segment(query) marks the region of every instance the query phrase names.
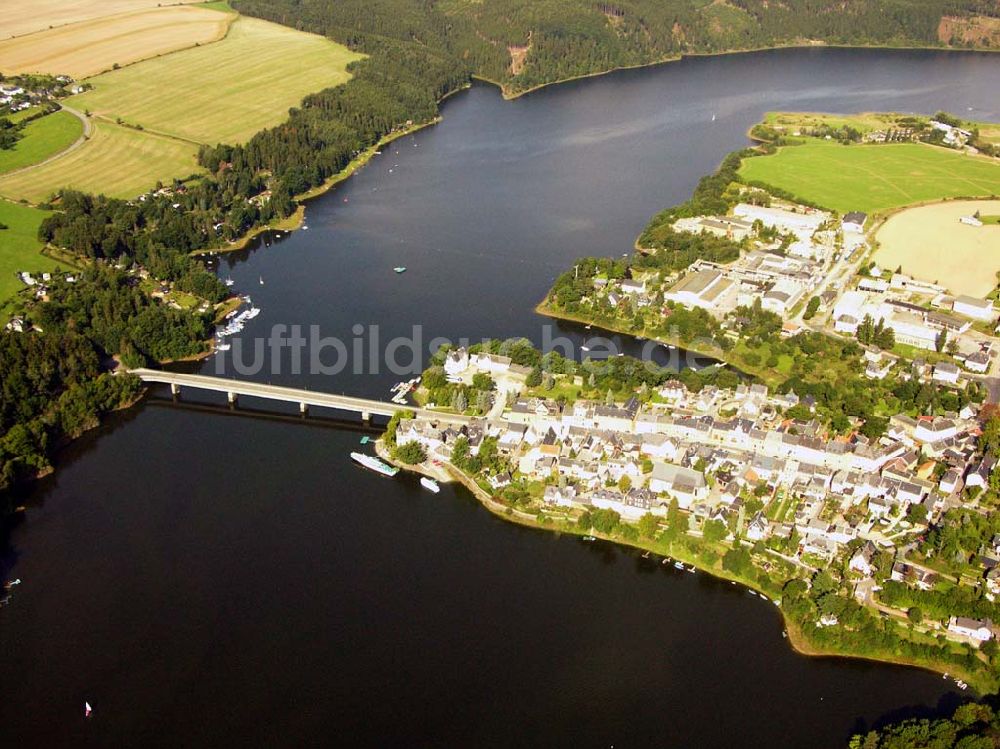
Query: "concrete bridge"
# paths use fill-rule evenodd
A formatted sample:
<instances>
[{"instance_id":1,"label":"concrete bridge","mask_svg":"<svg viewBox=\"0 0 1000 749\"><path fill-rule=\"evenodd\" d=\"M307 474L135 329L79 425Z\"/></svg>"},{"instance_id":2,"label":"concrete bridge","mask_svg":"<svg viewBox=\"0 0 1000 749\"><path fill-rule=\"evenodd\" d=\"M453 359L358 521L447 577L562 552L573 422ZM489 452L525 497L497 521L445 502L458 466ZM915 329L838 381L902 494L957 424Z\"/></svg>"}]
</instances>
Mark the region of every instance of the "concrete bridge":
<instances>
[{"instance_id":1,"label":"concrete bridge","mask_svg":"<svg viewBox=\"0 0 1000 749\"><path fill-rule=\"evenodd\" d=\"M369 421L373 415L390 417L396 412L404 409L412 411L419 417L436 420L440 422L457 425L467 424L471 419L467 416L445 413L421 408L399 405L395 403L315 391L219 377L146 369L132 369L131 373L146 383L160 383L170 385L172 394L179 395L183 388L225 393L230 404L236 404L239 395L267 400L296 403L304 415L310 407L320 407L360 414L364 421Z\"/></svg>"}]
</instances>

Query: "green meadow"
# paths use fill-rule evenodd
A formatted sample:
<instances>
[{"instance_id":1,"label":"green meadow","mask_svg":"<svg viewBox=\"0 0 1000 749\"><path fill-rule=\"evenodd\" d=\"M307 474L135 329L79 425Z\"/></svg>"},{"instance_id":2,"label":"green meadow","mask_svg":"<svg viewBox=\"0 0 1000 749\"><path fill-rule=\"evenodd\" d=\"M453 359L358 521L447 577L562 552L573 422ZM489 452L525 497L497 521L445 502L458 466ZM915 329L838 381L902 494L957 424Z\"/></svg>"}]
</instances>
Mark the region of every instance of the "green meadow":
<instances>
[{"instance_id":1,"label":"green meadow","mask_svg":"<svg viewBox=\"0 0 1000 749\"><path fill-rule=\"evenodd\" d=\"M845 145L836 142L809 138L800 145L780 147L775 154L744 159L739 175L748 181L758 181L784 190L797 197L840 212L858 210L873 214L920 202L959 197L987 197L1000 194L1000 161L965 154L945 148L916 143Z\"/></svg>"},{"instance_id":2,"label":"green meadow","mask_svg":"<svg viewBox=\"0 0 1000 749\"><path fill-rule=\"evenodd\" d=\"M0 150L0 174L38 163L67 148L79 138L83 131L83 125L77 117L65 111L59 111L29 122L25 125L21 139L10 149ZM13 117L14 122L23 118Z\"/></svg>"},{"instance_id":3,"label":"green meadow","mask_svg":"<svg viewBox=\"0 0 1000 749\"><path fill-rule=\"evenodd\" d=\"M15 275L20 271L52 271L56 266L56 262L40 253L42 244L37 237L38 228L41 222L50 213L44 211L0 200L0 224L5 225L7 229L0 229L0 306L18 290L25 287Z\"/></svg>"}]
</instances>

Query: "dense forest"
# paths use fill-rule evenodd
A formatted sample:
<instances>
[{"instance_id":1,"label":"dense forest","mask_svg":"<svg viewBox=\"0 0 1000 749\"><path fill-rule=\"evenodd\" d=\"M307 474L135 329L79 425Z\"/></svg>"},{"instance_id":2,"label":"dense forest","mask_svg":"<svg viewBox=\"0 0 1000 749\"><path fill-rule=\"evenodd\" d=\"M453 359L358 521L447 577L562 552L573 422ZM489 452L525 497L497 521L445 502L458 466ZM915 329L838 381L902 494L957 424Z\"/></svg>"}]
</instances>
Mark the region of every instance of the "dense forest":
<instances>
[{"instance_id":1,"label":"dense forest","mask_svg":"<svg viewBox=\"0 0 1000 749\"><path fill-rule=\"evenodd\" d=\"M788 0L778 3L765 0L730 0L721 3L704 0L493 0L487 3L452 0L237 0L234 4L241 12L327 35L349 45L362 47L373 37L417 43L465 62L476 75L492 80L515 92L564 78L667 59L681 54L778 46L818 40L834 44L891 45L990 44L988 31L976 36L974 24L963 28L962 39L948 37L942 18L998 14L996 3L987 0Z\"/></svg>"},{"instance_id":2,"label":"dense forest","mask_svg":"<svg viewBox=\"0 0 1000 749\"><path fill-rule=\"evenodd\" d=\"M7 497L5 510L11 503L8 490L22 479L28 479L48 470L53 449L97 424L101 415L132 402L142 388L136 377L110 374L108 364L113 356L129 367L201 353L212 322L209 315L174 309L156 300L138 288L135 276L99 263L70 281L55 277L48 290L47 301L33 306L28 314L37 329L30 333L0 332L0 495Z\"/></svg>"},{"instance_id":3,"label":"dense forest","mask_svg":"<svg viewBox=\"0 0 1000 749\"><path fill-rule=\"evenodd\" d=\"M995 749L1000 746L1000 716L991 705L984 703L967 703L958 707L949 718L931 719L910 719L890 724L882 728L854 736L849 743L850 749Z\"/></svg>"}]
</instances>

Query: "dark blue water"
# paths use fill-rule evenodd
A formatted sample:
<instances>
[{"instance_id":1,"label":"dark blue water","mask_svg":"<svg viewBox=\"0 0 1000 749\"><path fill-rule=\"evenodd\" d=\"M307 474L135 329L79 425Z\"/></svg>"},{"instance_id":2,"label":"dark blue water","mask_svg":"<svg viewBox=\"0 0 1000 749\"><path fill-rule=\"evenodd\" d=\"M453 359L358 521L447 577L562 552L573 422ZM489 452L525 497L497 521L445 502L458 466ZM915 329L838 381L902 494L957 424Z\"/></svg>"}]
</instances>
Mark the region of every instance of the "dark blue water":
<instances>
[{"instance_id":1,"label":"dark blue water","mask_svg":"<svg viewBox=\"0 0 1000 749\"><path fill-rule=\"evenodd\" d=\"M340 426L200 407L187 395L180 405L153 399L67 450L55 477L37 486L24 524L14 532L8 564L23 583L0 615L0 740L11 746L155 746L284 745L836 747L854 731L886 717L934 709L955 696L939 676L901 667L797 656L782 638L777 609L727 584L651 564L627 551L520 528L487 514L466 492L448 487L431 497L408 476L389 482L355 468L345 459L360 434ZM241 337L267 336L275 324L309 326L351 342L353 327L378 325L382 342L421 326L422 339L526 336L541 344L545 320L531 310L575 256L626 253L652 213L687 197L698 178L746 141L745 132L767 109L953 111L986 120L1000 118L1000 59L990 55L842 50L800 50L693 60L558 86L505 103L494 88L478 85L446 102L443 123L396 142L354 178L308 206L306 230L222 261L222 268L263 310ZM398 377L390 373L291 374L285 361L252 377L381 397ZM96 708L91 722L81 716L85 698ZM558 325L552 333L580 336L581 329Z\"/></svg>"}]
</instances>

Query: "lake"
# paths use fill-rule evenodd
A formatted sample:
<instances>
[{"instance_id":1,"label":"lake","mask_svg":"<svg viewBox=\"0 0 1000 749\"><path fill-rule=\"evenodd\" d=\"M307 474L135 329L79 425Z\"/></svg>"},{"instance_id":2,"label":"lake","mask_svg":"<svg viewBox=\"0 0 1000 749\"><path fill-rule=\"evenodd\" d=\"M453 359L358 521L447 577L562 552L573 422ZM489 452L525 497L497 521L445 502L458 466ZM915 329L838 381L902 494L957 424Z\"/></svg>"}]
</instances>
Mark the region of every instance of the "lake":
<instances>
[{"instance_id":1,"label":"lake","mask_svg":"<svg viewBox=\"0 0 1000 749\"><path fill-rule=\"evenodd\" d=\"M23 581L0 614L0 676L8 689L0 705L0 741L9 746L175 746L351 744L357 746L843 746L851 733L884 719L933 711L958 699L951 682L919 670L850 660L801 658L782 640L778 609L733 585L642 559L632 551L515 526L489 514L464 490L448 486L431 496L410 476L386 480L352 465L347 456L362 435L361 425L256 411L250 398L230 412L217 397L186 394L178 404L159 393L66 449L55 475L38 483L4 557L5 574ZM698 179L746 141L746 130L768 110L956 112L979 120L1000 119L1000 58L986 54L810 49L693 59L550 87L508 103L490 86L477 85L445 102L442 122L389 145L362 172L308 205L305 231L257 240L248 251L221 259L219 273L263 310L238 337L246 344L284 324L359 343L362 355L418 328L423 352L432 338L527 337L538 343L563 335L578 343L586 330L549 322L532 311L553 280L579 256L625 254L653 212L687 198ZM399 378L381 364L326 375L292 372L290 357L245 377L381 398ZM234 351L191 368L233 375ZM95 707L92 720L83 720L84 699Z\"/></svg>"}]
</instances>

